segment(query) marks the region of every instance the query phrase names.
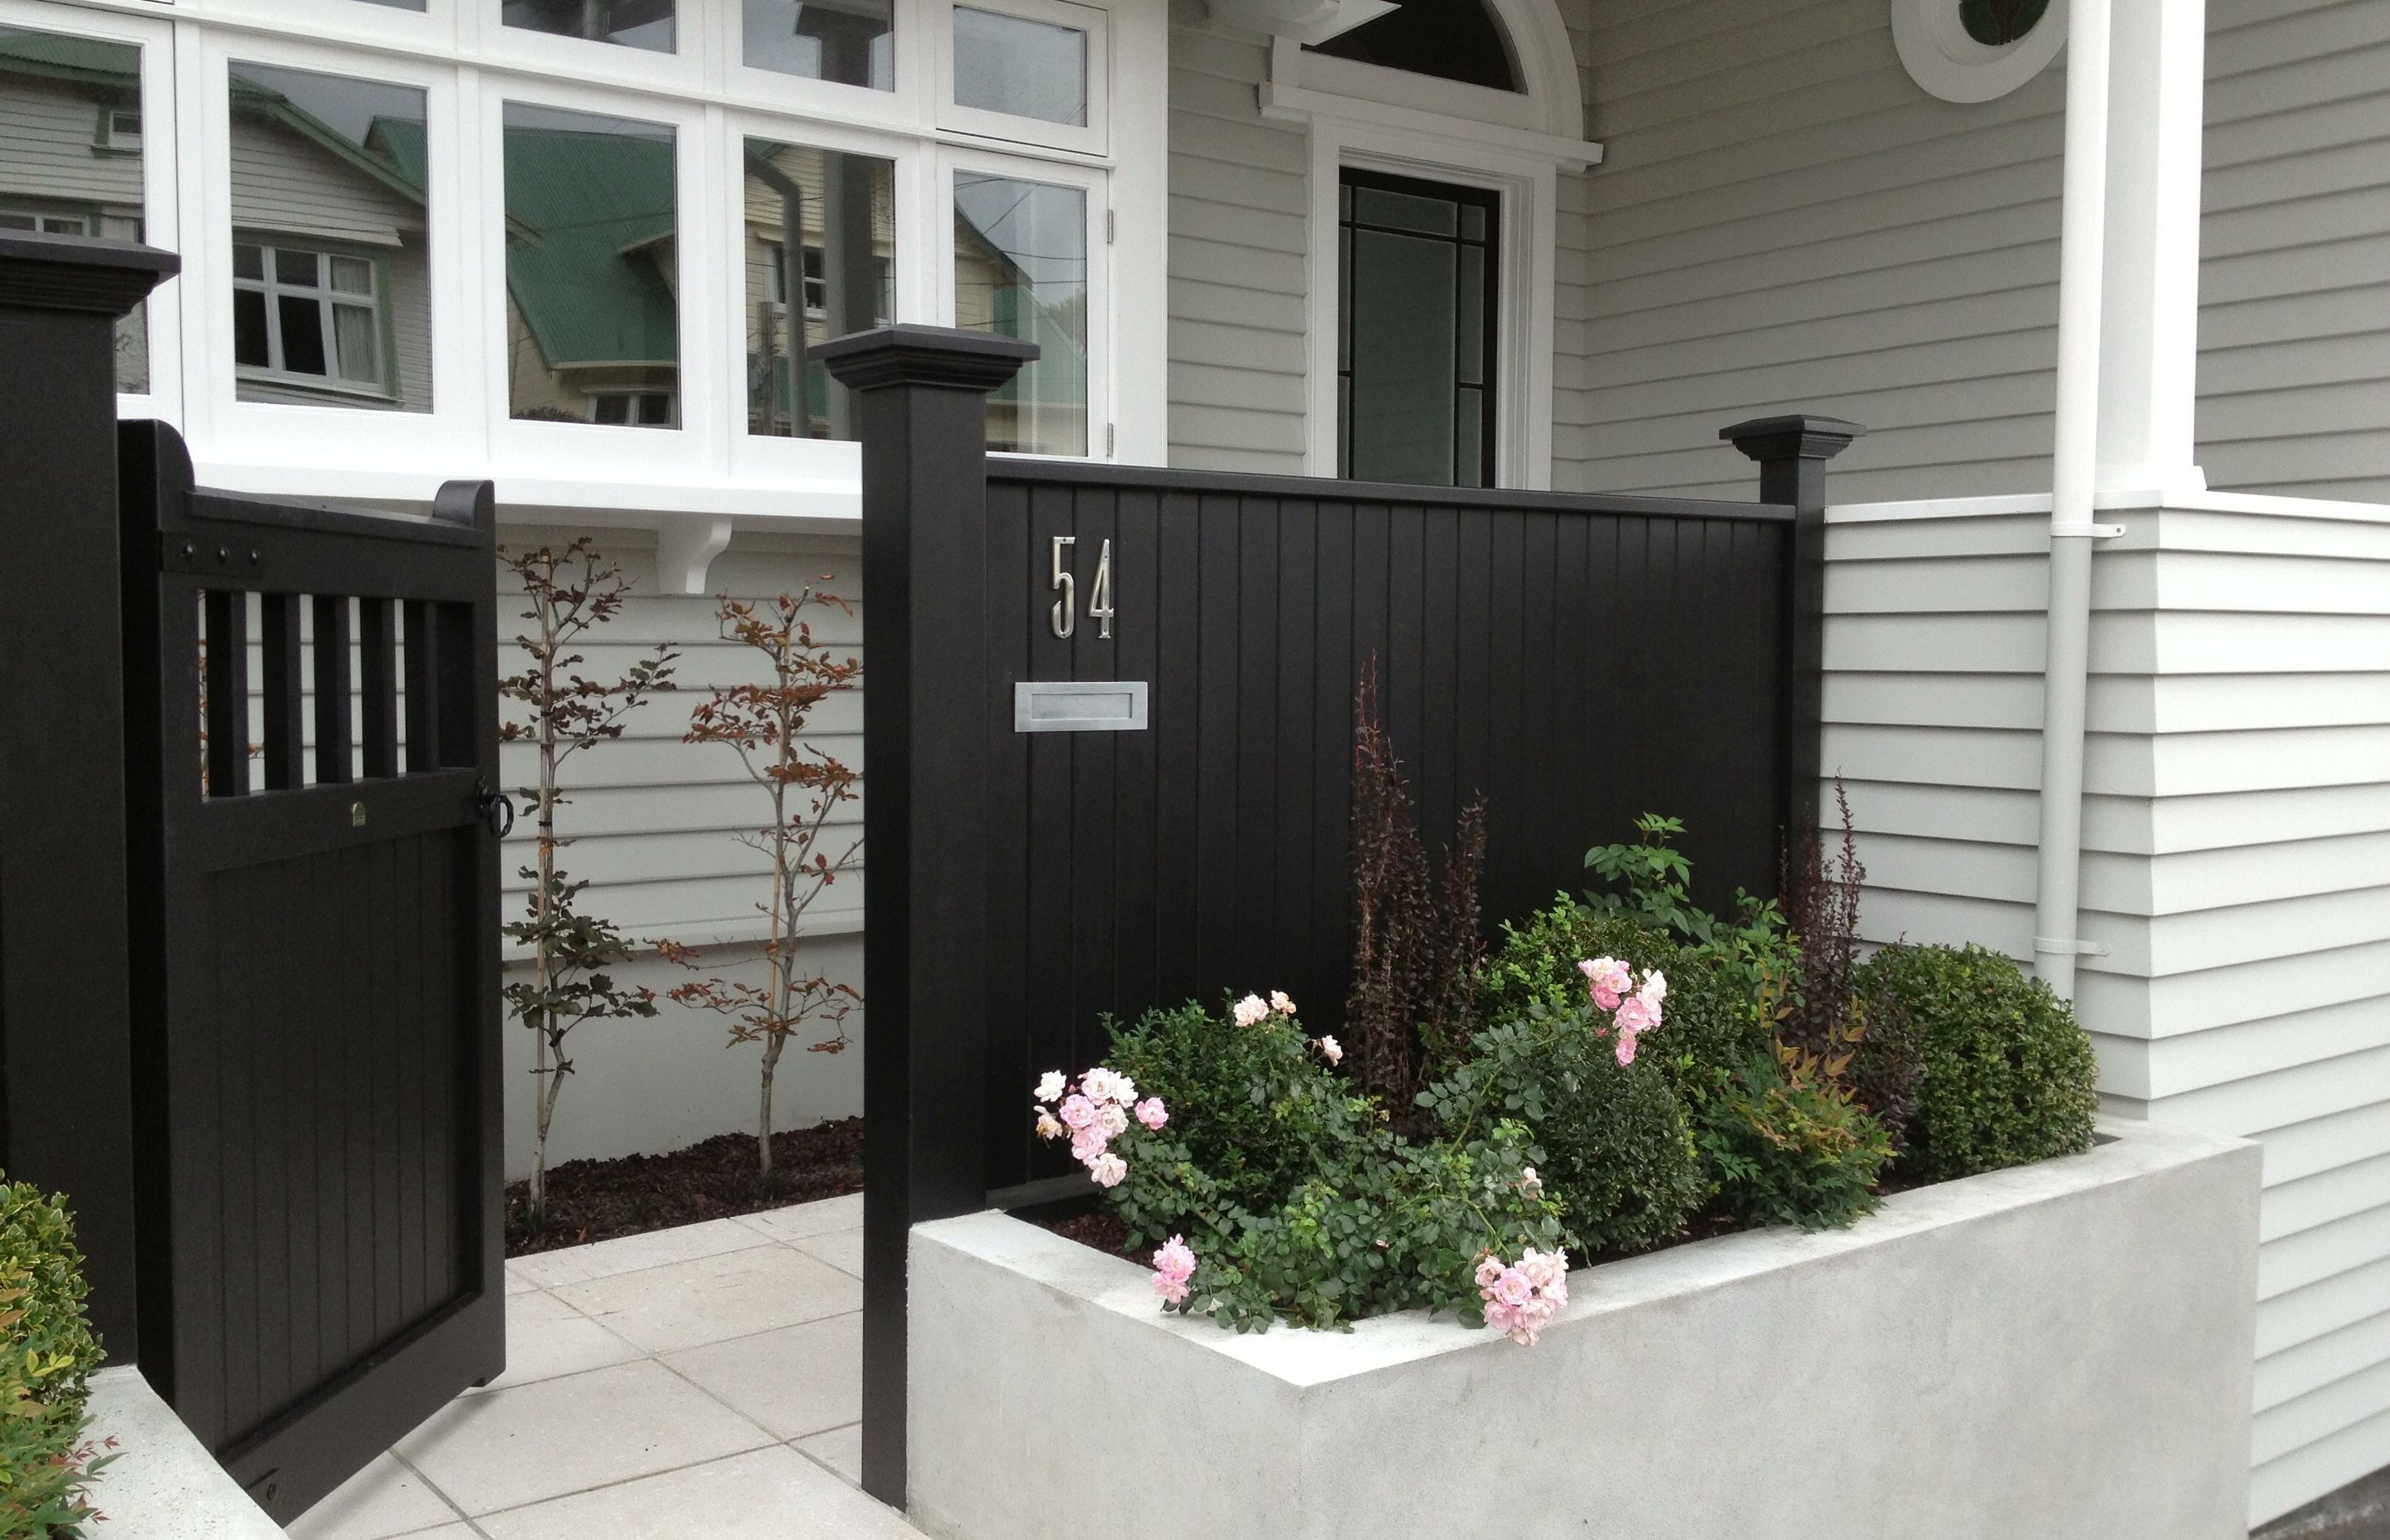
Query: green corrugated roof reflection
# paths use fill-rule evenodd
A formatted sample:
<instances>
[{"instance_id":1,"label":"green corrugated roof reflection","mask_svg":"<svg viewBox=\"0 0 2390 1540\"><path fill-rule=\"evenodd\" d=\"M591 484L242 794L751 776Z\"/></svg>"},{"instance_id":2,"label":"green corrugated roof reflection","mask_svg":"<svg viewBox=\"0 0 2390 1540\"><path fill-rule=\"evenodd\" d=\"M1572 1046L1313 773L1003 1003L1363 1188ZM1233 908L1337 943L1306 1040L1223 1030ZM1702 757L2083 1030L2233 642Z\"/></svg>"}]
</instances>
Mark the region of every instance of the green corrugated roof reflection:
<instances>
[{"instance_id":1,"label":"green corrugated roof reflection","mask_svg":"<svg viewBox=\"0 0 2390 1540\"><path fill-rule=\"evenodd\" d=\"M140 49L135 45L37 31L0 28L0 69L62 78L128 86L135 84Z\"/></svg>"},{"instance_id":2,"label":"green corrugated roof reflection","mask_svg":"<svg viewBox=\"0 0 2390 1540\"><path fill-rule=\"evenodd\" d=\"M504 131L507 206L512 226L507 249L508 276L514 301L549 367L604 363L670 365L677 361L676 303L659 263L655 243L671 239L675 226L675 148L672 141L606 133L509 124Z\"/></svg>"}]
</instances>

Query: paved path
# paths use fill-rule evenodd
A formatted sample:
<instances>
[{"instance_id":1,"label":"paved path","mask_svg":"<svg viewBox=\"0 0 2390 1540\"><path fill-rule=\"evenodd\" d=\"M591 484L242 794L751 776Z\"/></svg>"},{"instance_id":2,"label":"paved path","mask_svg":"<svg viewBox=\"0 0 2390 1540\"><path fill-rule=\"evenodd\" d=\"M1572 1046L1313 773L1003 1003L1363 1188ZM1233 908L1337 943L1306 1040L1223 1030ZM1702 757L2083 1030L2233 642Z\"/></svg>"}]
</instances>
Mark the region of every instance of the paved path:
<instances>
[{"instance_id":1,"label":"paved path","mask_svg":"<svg viewBox=\"0 0 2390 1540\"><path fill-rule=\"evenodd\" d=\"M299 1540L675 1540L696 1534L730 1540L920 1540L919 1532L855 1487L859 1448L861 1200L853 1196L517 1259L508 1264L508 1373L487 1389L464 1394L289 1528Z\"/></svg>"}]
</instances>

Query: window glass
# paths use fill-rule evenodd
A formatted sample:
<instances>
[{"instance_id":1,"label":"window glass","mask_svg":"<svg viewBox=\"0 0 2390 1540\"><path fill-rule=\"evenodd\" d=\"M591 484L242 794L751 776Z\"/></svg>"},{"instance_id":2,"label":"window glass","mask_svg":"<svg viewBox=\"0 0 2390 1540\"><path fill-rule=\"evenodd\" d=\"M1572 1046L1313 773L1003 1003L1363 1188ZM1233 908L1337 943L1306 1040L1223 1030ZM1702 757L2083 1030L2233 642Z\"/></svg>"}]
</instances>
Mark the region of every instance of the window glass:
<instances>
[{"instance_id":1,"label":"window glass","mask_svg":"<svg viewBox=\"0 0 2390 1540\"><path fill-rule=\"evenodd\" d=\"M1064 456L1087 454L1088 254L1086 197L1081 189L995 175L957 172L955 189L956 325L1036 342L1043 354L994 394L989 404L989 448Z\"/></svg>"},{"instance_id":2,"label":"window glass","mask_svg":"<svg viewBox=\"0 0 2390 1540\"><path fill-rule=\"evenodd\" d=\"M813 347L827 340L887 323L893 316L894 162L883 159L749 137L746 141L742 242L746 277L745 330L749 432L779 436L852 439L856 435L849 391L809 357ZM790 250L798 251L795 306L789 303Z\"/></svg>"},{"instance_id":3,"label":"window glass","mask_svg":"<svg viewBox=\"0 0 2390 1540\"><path fill-rule=\"evenodd\" d=\"M1405 0L1395 10L1313 46L1310 51L1373 65L1507 91L1521 90L1513 50L1507 32L1485 0Z\"/></svg>"},{"instance_id":4,"label":"window glass","mask_svg":"<svg viewBox=\"0 0 2390 1540\"><path fill-rule=\"evenodd\" d=\"M511 416L519 418L663 427L677 426L676 182L675 131L669 126L509 102L504 110L508 354Z\"/></svg>"},{"instance_id":5,"label":"window glass","mask_svg":"<svg viewBox=\"0 0 2390 1540\"><path fill-rule=\"evenodd\" d=\"M504 0L502 14L506 26L614 44L662 53L675 52L675 0Z\"/></svg>"},{"instance_id":6,"label":"window glass","mask_svg":"<svg viewBox=\"0 0 2390 1540\"><path fill-rule=\"evenodd\" d=\"M954 102L958 106L1077 126L1087 125L1087 33L1077 29L959 6L954 11Z\"/></svg>"},{"instance_id":7,"label":"window glass","mask_svg":"<svg viewBox=\"0 0 2390 1540\"><path fill-rule=\"evenodd\" d=\"M1340 475L1364 480L1467 486L1492 485L1496 468L1495 335L1489 318L1499 314L1493 259L1498 226L1497 193L1346 170L1340 191Z\"/></svg>"},{"instance_id":8,"label":"window glass","mask_svg":"<svg viewBox=\"0 0 2390 1540\"><path fill-rule=\"evenodd\" d=\"M881 90L893 89L893 0L742 0L742 59L747 66L777 72Z\"/></svg>"},{"instance_id":9,"label":"window glass","mask_svg":"<svg viewBox=\"0 0 2390 1540\"><path fill-rule=\"evenodd\" d=\"M236 61L230 67L230 154L236 391L241 401L429 411L432 403L425 92L417 88Z\"/></svg>"},{"instance_id":10,"label":"window glass","mask_svg":"<svg viewBox=\"0 0 2390 1540\"><path fill-rule=\"evenodd\" d=\"M141 55L136 45L0 26L0 230L141 240L144 237ZM115 334L117 389L133 393L148 390L147 303L118 322Z\"/></svg>"},{"instance_id":11,"label":"window glass","mask_svg":"<svg viewBox=\"0 0 2390 1540\"><path fill-rule=\"evenodd\" d=\"M363 3L378 5L390 8L422 12L426 7L425 0L363 0Z\"/></svg>"}]
</instances>

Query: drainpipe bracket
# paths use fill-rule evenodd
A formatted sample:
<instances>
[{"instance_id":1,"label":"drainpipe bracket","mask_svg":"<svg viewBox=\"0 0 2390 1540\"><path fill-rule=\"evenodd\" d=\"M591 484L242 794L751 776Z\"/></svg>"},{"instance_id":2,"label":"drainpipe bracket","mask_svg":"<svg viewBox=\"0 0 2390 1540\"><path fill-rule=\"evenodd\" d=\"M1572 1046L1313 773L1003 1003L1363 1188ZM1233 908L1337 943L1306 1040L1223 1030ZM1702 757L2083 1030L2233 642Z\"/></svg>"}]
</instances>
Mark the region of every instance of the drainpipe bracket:
<instances>
[{"instance_id":1,"label":"drainpipe bracket","mask_svg":"<svg viewBox=\"0 0 2390 1540\"><path fill-rule=\"evenodd\" d=\"M2104 943L2076 939L2059 939L2035 935L2033 939L2033 950L2037 954L2104 956L2113 955L2111 947Z\"/></svg>"},{"instance_id":2,"label":"drainpipe bracket","mask_svg":"<svg viewBox=\"0 0 2390 1540\"><path fill-rule=\"evenodd\" d=\"M2127 533L2126 525L2091 522L2053 522L2049 532L2053 538L2078 538L2107 539L2120 537Z\"/></svg>"}]
</instances>

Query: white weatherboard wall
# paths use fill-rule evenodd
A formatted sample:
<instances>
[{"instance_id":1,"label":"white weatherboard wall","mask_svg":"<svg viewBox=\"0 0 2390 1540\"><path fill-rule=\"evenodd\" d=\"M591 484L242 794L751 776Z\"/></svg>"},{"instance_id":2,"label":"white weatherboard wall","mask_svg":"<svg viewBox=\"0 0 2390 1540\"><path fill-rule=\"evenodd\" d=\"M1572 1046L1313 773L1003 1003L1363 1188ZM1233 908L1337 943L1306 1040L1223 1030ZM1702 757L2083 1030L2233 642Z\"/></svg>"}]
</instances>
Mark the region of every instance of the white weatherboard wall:
<instances>
[{"instance_id":1,"label":"white weatherboard wall","mask_svg":"<svg viewBox=\"0 0 2390 1540\"><path fill-rule=\"evenodd\" d=\"M656 579L652 533L614 529L587 532L636 584L620 616L591 634L576 673L610 682L658 641L679 650L675 691L658 695L629 719L623 738L575 755L566 765L560 866L592 885L579 902L636 939L665 938L700 947L702 969L681 969L649 955L616 971L619 981L663 991L713 974L761 982L759 905L770 895L769 862L734 837L767 821L765 793L746 780L729 747L682 743L692 708L713 687L769 679L763 655L720 638L714 592L764 599L811 583L855 602L860 591L857 552L852 537L741 533L711 567L707 596L662 594ZM570 1041L576 1070L564 1088L551 1137L550 1161L670 1150L713 1135L753 1128L760 1048L729 1046L724 1019L663 1000L657 1018L585 1026ZM837 1056L791 1051L783 1058L776 1096L776 1126L791 1129L861 1110L861 1011L847 1023L855 1046ZM861 987L862 874L859 867L827 892L814 908L800 965ZM510 1020L507 1029L507 1168L511 1176L528 1173L531 1156L531 1033ZM863 699L854 692L818 707L806 740L859 767ZM505 918L521 918L531 884L517 874L534 858L527 814L502 852ZM812 610L816 641L842 656L861 657L861 605L851 614ZM512 639L528 627L501 571L500 670L522 666ZM512 794L536 782L535 758L526 744L502 750L505 788ZM508 548L569 543L574 530L503 525L499 540ZM861 802L843 809L829 854L861 831ZM511 960L508 979L528 977L528 965Z\"/></svg>"},{"instance_id":2,"label":"white weatherboard wall","mask_svg":"<svg viewBox=\"0 0 2390 1540\"><path fill-rule=\"evenodd\" d=\"M2080 1009L2099 1048L2108 1110L2260 1140L2265 1149L2251 1521L2259 1523L2390 1462L2390 508L2215 494L2190 507L2102 508L2129 531L2095 558L2082 935L2110 950L2082 962ZM1869 941L1981 942L2027 960L2032 936L2047 499L1836 508L1829 518L1826 769L1844 776L1870 878L1861 918Z\"/></svg>"}]
</instances>

